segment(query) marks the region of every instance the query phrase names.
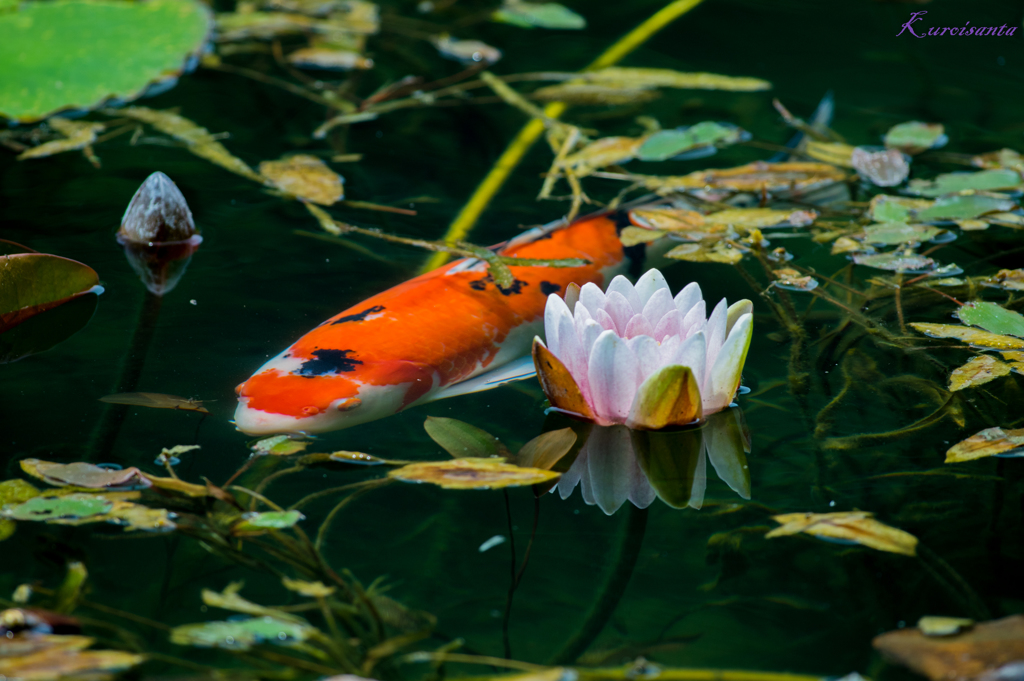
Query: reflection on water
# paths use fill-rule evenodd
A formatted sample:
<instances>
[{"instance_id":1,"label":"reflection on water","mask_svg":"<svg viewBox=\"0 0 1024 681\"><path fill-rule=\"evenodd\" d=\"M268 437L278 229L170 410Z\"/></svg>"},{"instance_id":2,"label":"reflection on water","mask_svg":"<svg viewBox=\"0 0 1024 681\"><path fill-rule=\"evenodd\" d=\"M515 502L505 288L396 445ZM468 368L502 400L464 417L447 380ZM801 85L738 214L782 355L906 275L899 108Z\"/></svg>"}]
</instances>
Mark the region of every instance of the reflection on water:
<instances>
[{"instance_id":1,"label":"reflection on water","mask_svg":"<svg viewBox=\"0 0 1024 681\"><path fill-rule=\"evenodd\" d=\"M580 438L586 438L574 462L555 486L562 499L567 499L578 485L585 504L596 505L608 515L614 514L627 500L639 508L647 508L657 497L671 507L700 509L703 505L707 484L707 463L709 459L718 477L743 499L751 499L751 483L746 454L750 453L751 439L740 408L733 407L712 415L697 427L671 431L650 431L632 430L622 426L605 426L580 427Z\"/></svg>"}]
</instances>

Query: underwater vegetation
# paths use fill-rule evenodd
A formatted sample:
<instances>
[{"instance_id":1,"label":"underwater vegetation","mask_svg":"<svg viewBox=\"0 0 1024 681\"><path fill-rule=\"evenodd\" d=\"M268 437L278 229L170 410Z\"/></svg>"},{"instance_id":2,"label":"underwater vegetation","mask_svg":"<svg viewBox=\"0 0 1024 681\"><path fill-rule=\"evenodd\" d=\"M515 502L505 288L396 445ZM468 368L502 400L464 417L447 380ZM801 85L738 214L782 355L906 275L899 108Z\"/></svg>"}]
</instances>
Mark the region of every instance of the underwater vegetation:
<instances>
[{"instance_id":1,"label":"underwater vegetation","mask_svg":"<svg viewBox=\"0 0 1024 681\"><path fill-rule=\"evenodd\" d=\"M1006 103L1021 74L1003 47L923 47L895 36L909 7L866 0L855 8L893 36L846 38L817 6L688 0L630 6L502 0L371 2L364 0L0 0L0 337L0 679L237 679L607 681L1017 680L1024 665L1024 393L1024 210L1020 120ZM928 3L936 22L1021 23L1000 8ZM841 25L857 26L852 9L830 8ZM957 69L927 62L954 51ZM844 57L866 67L858 74L836 67ZM786 47L757 41L762 26Z\"/></svg>"}]
</instances>

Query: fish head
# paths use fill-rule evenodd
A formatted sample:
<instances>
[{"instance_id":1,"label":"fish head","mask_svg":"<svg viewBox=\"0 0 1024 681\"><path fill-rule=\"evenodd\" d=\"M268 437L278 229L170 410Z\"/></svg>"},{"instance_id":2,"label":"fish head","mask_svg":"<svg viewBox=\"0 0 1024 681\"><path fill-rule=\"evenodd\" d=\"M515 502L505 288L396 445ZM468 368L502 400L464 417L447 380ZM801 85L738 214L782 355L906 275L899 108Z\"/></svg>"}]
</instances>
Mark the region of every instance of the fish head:
<instances>
[{"instance_id":1,"label":"fish head","mask_svg":"<svg viewBox=\"0 0 1024 681\"><path fill-rule=\"evenodd\" d=\"M350 427L385 417L400 411L430 391L439 381L436 372L422 364L405 361L375 361L351 350L315 349L307 355L290 348L268 362L254 375L236 388L238 400L234 421L238 429L250 435L266 435L278 433L298 433L317 434Z\"/></svg>"}]
</instances>

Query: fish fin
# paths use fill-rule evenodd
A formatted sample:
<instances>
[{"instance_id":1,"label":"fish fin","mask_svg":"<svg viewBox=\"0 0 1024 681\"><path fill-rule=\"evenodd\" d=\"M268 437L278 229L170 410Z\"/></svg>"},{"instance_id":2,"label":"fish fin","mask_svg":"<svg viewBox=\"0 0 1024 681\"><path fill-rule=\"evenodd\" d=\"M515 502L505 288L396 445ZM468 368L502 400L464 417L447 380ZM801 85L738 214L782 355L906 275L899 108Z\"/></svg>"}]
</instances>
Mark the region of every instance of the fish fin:
<instances>
[{"instance_id":1,"label":"fish fin","mask_svg":"<svg viewBox=\"0 0 1024 681\"><path fill-rule=\"evenodd\" d=\"M427 401L434 401L456 396L489 390L509 382L530 378L537 375L531 355L527 355L494 369L457 383L444 387L430 397Z\"/></svg>"}]
</instances>

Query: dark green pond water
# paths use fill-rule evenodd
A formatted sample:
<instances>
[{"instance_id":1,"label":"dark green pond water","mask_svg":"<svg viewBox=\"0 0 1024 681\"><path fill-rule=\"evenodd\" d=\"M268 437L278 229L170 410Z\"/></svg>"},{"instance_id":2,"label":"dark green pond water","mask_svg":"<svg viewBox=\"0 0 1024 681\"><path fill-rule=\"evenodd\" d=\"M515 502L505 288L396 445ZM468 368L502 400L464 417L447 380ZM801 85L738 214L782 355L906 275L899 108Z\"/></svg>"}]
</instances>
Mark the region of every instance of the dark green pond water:
<instances>
[{"instance_id":1,"label":"dark green pond water","mask_svg":"<svg viewBox=\"0 0 1024 681\"><path fill-rule=\"evenodd\" d=\"M807 388L794 397L789 380L791 341L759 295L728 265L683 263L665 269L673 291L698 280L707 300L751 298L756 325L744 381L753 391L737 400L749 426L751 499L745 502L708 468L703 507L677 510L657 500L650 506L631 579L584 662L618 665L641 655L667 666L736 668L898 678L910 673L882 664L871 638L930 614L991 618L1024 612L1024 469L1019 459L988 459L954 466L942 463L947 447L990 426L1019 427L1024 396L1018 374L959 394L940 419L905 433L844 445L833 438L901 430L946 404L948 372L970 358L965 350L914 351L886 343L820 300L805 317ZM74 153L23 163L0 149L0 237L93 266L105 289L89 325L59 346L0 368L0 478L21 477L18 461L29 457L58 462L81 461L127 356L146 295L114 238L123 210L142 180L157 169L169 175L185 194L204 239L181 283L164 300L137 389L203 399L211 415L131 408L107 462L160 473L153 461L163 446L200 444L177 469L185 480L222 482L247 460L249 438L233 429L234 387L320 321L416 274L425 252L352 236L388 262L292 233L318 228L304 209L175 147L130 143L127 134L97 147L101 170ZM836 3L708 0L630 55L623 64L759 77L774 84L770 92L738 93L668 90L657 101L632 109L574 108L568 119L606 134L641 134L635 115L655 116L666 128L714 119L738 124L762 142L784 144L791 134L770 104L774 96L805 118L829 89L836 99L833 128L853 144L876 144L890 126L908 120L941 122L952 141L945 151L972 154L1023 145L1020 2ZM257 81L201 68L168 92L139 103L157 109L173 108L213 132L227 131L229 150L252 165L291 152L364 154L360 162L334 165L345 177L347 198L416 209L416 216L334 208L337 218L407 236L437 239L525 120L520 112L498 104L398 111L338 132L333 148L310 134L324 119L323 107ZM509 532L503 493L395 484L368 493L338 515L325 538L324 556L336 570L348 569L365 584L384 577L390 598L438 617L437 638L416 644L425 650L464 637L467 652L503 656L502 617L509 585L509 542L480 553L483 541ZM0 598L27 582L54 588L71 560L83 560L90 574L86 599L173 626L227 615L201 605L200 592L245 579L245 597L265 604L298 603L274 575L240 566L174 534L124 534L118 527L23 524L0 547ZM566 499L544 494L532 552L511 612L510 637L514 659L545 664L580 628L639 521L628 502L612 517L584 502L578 488ZM358 450L396 459L439 460L447 456L422 430L427 415L453 417L487 429L515 449L544 428L543 392L534 380L408 410L388 419L325 435L309 451ZM506 52L495 73L578 69L661 5L637 0L627 3L574 3L590 24L584 32L531 30L481 22L452 32L484 40ZM919 537L923 548L916 558L797 536L766 540L773 514L858 510ZM551 153L540 143L517 169L470 236L476 244L491 244L562 215L567 203L535 201ZM359 95L411 73L435 80L460 70L428 44L388 30L389 15L417 16L412 2L384 5L384 31L369 42L377 68L358 77ZM934 255L972 277L1021 266L1022 232L995 227L961 235ZM284 506L313 491L384 475L379 468L312 468L271 485L265 493ZM929 25L1013 25L1018 36L917 39L896 35L912 10L927 9ZM771 151L740 145L703 160L629 165L636 172L676 174L769 158ZM230 668L230 655L171 646L164 631L129 622L142 648ZM804 237L782 242L801 265L831 276L850 262ZM529 539L535 506L530 490L510 491L511 520L519 559ZM906 297L906 321L948 322L954 304L932 295ZM900 331L891 294L866 308L871 320L912 346L927 339ZM339 496L305 506L303 526L313 533ZM116 638L100 623L125 621L84 607L77 611L99 637ZM586 189L597 201L611 200L622 184L590 179ZM248 56L233 62L280 75L270 57ZM153 661L140 669L143 675L198 673ZM244 473L238 482L251 488L283 461ZM880 271L855 268L851 284L863 290ZM914 171L926 177L961 168L933 162ZM451 674L489 673L488 667L453 667ZM426 667L406 665L399 674L414 678ZM756 262L742 266L766 285ZM791 295L800 311L811 297Z\"/></svg>"}]
</instances>

